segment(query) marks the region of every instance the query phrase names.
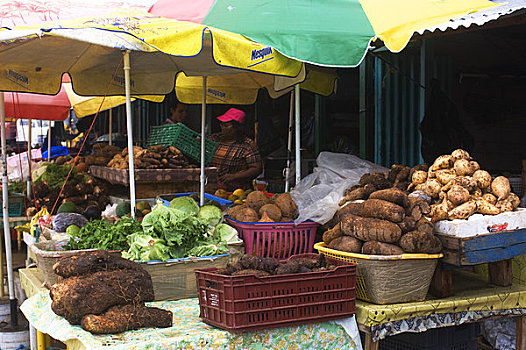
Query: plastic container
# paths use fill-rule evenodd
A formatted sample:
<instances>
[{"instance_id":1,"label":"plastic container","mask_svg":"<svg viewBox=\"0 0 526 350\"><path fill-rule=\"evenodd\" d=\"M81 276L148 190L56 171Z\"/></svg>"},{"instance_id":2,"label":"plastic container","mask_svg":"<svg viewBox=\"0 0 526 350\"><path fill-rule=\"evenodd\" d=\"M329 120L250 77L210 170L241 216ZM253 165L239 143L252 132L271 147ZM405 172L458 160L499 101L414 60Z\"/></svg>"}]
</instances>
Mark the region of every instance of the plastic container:
<instances>
[{"instance_id":1,"label":"plastic container","mask_svg":"<svg viewBox=\"0 0 526 350\"><path fill-rule=\"evenodd\" d=\"M379 343L379 350L478 350L478 337L480 332L478 323L469 323L456 326L431 329L424 332L418 333L404 333L382 339Z\"/></svg>"},{"instance_id":2,"label":"plastic container","mask_svg":"<svg viewBox=\"0 0 526 350\"><path fill-rule=\"evenodd\" d=\"M194 192L188 192L190 193L185 193L167 194L158 196L157 198L162 201L164 205L169 206L171 200L178 197L188 196L196 194L198 194ZM204 195L205 199L217 201L221 206L227 206L233 204L233 202L229 200L224 199L207 193L205 191Z\"/></svg>"},{"instance_id":3,"label":"plastic container","mask_svg":"<svg viewBox=\"0 0 526 350\"><path fill-rule=\"evenodd\" d=\"M24 209L24 195L22 194L10 194L8 198L8 216L11 217L17 217L22 216ZM0 210L0 217L3 217L3 210ZM1 197L0 199L0 207L3 203Z\"/></svg>"},{"instance_id":4,"label":"plastic container","mask_svg":"<svg viewBox=\"0 0 526 350\"><path fill-rule=\"evenodd\" d=\"M217 274L216 268L202 269L195 270L200 308L200 316L204 322L219 328L234 332L241 332L278 327L288 327L305 323L326 321L350 317L355 313L355 268L355 264L328 258L329 263L338 266L333 270L290 275L278 275L263 277L252 275L229 276ZM294 256L289 259L305 257L318 257L318 253Z\"/></svg>"},{"instance_id":5,"label":"plastic container","mask_svg":"<svg viewBox=\"0 0 526 350\"><path fill-rule=\"evenodd\" d=\"M150 132L146 145L147 147L156 145L173 146L177 148L186 156L200 163L201 155L201 135L181 123L175 123L177 124L172 124L157 126L153 126ZM217 147L218 143L207 139L205 141L205 164L209 164L211 161Z\"/></svg>"},{"instance_id":6,"label":"plastic container","mask_svg":"<svg viewBox=\"0 0 526 350\"><path fill-rule=\"evenodd\" d=\"M226 222L236 229L243 240L245 245L246 253L259 256L270 257L278 259L285 259L297 254L304 254L313 252L314 241L317 228L319 224L315 222L309 221L297 224L293 222L248 223L235 220L225 215Z\"/></svg>"},{"instance_id":7,"label":"plastic container","mask_svg":"<svg viewBox=\"0 0 526 350\"><path fill-rule=\"evenodd\" d=\"M406 254L391 256L356 254L327 248L323 242L314 244L314 248L328 257L344 261L357 263L357 298L363 300L377 304L389 304L420 301L424 300L428 291L438 260L444 254Z\"/></svg>"}]
</instances>

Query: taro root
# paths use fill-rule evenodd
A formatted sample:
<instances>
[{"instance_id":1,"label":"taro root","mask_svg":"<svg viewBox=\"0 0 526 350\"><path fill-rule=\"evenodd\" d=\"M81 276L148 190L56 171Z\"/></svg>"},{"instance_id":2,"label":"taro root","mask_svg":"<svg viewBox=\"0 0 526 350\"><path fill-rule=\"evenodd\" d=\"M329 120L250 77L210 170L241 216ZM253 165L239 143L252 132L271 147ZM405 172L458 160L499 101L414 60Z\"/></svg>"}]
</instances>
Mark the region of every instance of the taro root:
<instances>
[{"instance_id":1,"label":"taro root","mask_svg":"<svg viewBox=\"0 0 526 350\"><path fill-rule=\"evenodd\" d=\"M272 201L270 199L264 192L260 191L253 191L248 194L246 200L246 205L250 208L254 209L257 212L263 205L268 204Z\"/></svg>"},{"instance_id":2,"label":"taro root","mask_svg":"<svg viewBox=\"0 0 526 350\"><path fill-rule=\"evenodd\" d=\"M400 255L405 252L399 246L392 244L382 242L374 241L364 242L361 253L371 255Z\"/></svg>"},{"instance_id":3,"label":"taro root","mask_svg":"<svg viewBox=\"0 0 526 350\"><path fill-rule=\"evenodd\" d=\"M398 223L398 225L401 229L403 233L409 232L414 230L416 226L416 219L411 216L405 216L404 220L402 222Z\"/></svg>"},{"instance_id":4,"label":"taro root","mask_svg":"<svg viewBox=\"0 0 526 350\"><path fill-rule=\"evenodd\" d=\"M243 209L247 207L243 205L236 205L236 206L229 208L228 212L228 216L229 216L234 219L237 220L237 217L238 213Z\"/></svg>"},{"instance_id":5,"label":"taro root","mask_svg":"<svg viewBox=\"0 0 526 350\"><path fill-rule=\"evenodd\" d=\"M279 208L280 209L283 216L293 218L297 217L298 211L297 213L298 209L297 206L291 197L292 196L288 193L284 193L276 195L275 202L274 202Z\"/></svg>"},{"instance_id":6,"label":"taro root","mask_svg":"<svg viewBox=\"0 0 526 350\"><path fill-rule=\"evenodd\" d=\"M454 151L453 151L451 155L452 155L455 160L455 161L461 159L471 160L471 157L468 152L462 149L458 149Z\"/></svg>"},{"instance_id":7,"label":"taro root","mask_svg":"<svg viewBox=\"0 0 526 350\"><path fill-rule=\"evenodd\" d=\"M372 174L368 173L363 175L362 176L359 181L360 186L364 186L367 184L372 184L378 189L383 189L391 187L391 182L387 179L383 173L378 173Z\"/></svg>"},{"instance_id":8,"label":"taro root","mask_svg":"<svg viewBox=\"0 0 526 350\"><path fill-rule=\"evenodd\" d=\"M470 194L468 190L461 186L457 185L453 185L451 189L447 192L447 199L455 206L457 206L466 202L470 199Z\"/></svg>"},{"instance_id":9,"label":"taro root","mask_svg":"<svg viewBox=\"0 0 526 350\"><path fill-rule=\"evenodd\" d=\"M264 214L266 214L271 220L275 222L279 222L280 221L282 217L282 213L280 209L277 205L273 204L264 204L259 210L259 214L262 219Z\"/></svg>"},{"instance_id":10,"label":"taro root","mask_svg":"<svg viewBox=\"0 0 526 350\"><path fill-rule=\"evenodd\" d=\"M265 271L249 269L243 269L245 270L240 270L232 273L232 276L243 275L254 275L257 277L263 277L268 276L271 274Z\"/></svg>"},{"instance_id":11,"label":"taro root","mask_svg":"<svg viewBox=\"0 0 526 350\"><path fill-rule=\"evenodd\" d=\"M486 189L486 188L490 187L492 180L491 176L488 171L482 170L478 170L474 172L473 177L478 187L482 189Z\"/></svg>"},{"instance_id":12,"label":"taro root","mask_svg":"<svg viewBox=\"0 0 526 350\"><path fill-rule=\"evenodd\" d=\"M499 201L507 198L511 191L511 189L509 181L506 177L502 176L498 176L492 181L491 186L491 192L496 196Z\"/></svg>"}]
</instances>

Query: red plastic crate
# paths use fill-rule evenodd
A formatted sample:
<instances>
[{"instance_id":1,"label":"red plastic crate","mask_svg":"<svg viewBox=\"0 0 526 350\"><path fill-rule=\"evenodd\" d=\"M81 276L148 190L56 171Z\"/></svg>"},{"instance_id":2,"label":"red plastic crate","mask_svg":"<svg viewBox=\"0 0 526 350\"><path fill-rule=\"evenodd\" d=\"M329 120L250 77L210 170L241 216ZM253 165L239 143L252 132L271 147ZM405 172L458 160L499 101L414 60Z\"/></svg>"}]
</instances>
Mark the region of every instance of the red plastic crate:
<instances>
[{"instance_id":1,"label":"red plastic crate","mask_svg":"<svg viewBox=\"0 0 526 350\"><path fill-rule=\"evenodd\" d=\"M312 253L317 228L319 224L315 222L309 221L297 224L293 222L250 223L243 222L235 220L229 217L225 217L227 223L236 229L244 242L246 254L250 254L258 256L269 257L279 259L286 259L294 255L301 254Z\"/></svg>"},{"instance_id":2,"label":"red plastic crate","mask_svg":"<svg viewBox=\"0 0 526 350\"><path fill-rule=\"evenodd\" d=\"M251 275L228 276L215 273L218 268L195 269L200 309L200 316L204 322L222 329L234 332L240 332L326 321L350 317L355 313L356 289L356 264L333 259L327 258L330 263L336 266L334 270L313 272L300 274L276 275L264 277L258 277ZM303 254L291 257L290 259L305 257L318 257L318 254Z\"/></svg>"}]
</instances>

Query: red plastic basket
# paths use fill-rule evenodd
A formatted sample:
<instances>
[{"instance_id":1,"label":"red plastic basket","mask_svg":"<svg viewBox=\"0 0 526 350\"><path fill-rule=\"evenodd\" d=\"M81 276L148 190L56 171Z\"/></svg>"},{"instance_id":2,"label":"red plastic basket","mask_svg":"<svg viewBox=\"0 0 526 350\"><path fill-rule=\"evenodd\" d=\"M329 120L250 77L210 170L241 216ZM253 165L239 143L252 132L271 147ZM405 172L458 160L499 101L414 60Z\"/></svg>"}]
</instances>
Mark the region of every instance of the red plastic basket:
<instances>
[{"instance_id":1,"label":"red plastic basket","mask_svg":"<svg viewBox=\"0 0 526 350\"><path fill-rule=\"evenodd\" d=\"M290 275L276 275L264 277L258 277L251 275L228 276L215 273L217 268L195 269L200 309L200 316L204 322L222 329L234 332L243 332L271 328L297 325L306 323L327 321L349 317L355 313L356 289L356 264L328 258L326 259L337 268L329 271L322 271ZM294 256L289 259L303 257L318 257L318 254L304 254Z\"/></svg>"},{"instance_id":2,"label":"red plastic basket","mask_svg":"<svg viewBox=\"0 0 526 350\"><path fill-rule=\"evenodd\" d=\"M279 259L285 259L297 254L301 254L312 253L317 228L319 224L315 222L309 221L297 224L293 222L251 223L240 222L229 217L225 217L229 225L235 228L244 242L246 254L250 254L254 255Z\"/></svg>"}]
</instances>

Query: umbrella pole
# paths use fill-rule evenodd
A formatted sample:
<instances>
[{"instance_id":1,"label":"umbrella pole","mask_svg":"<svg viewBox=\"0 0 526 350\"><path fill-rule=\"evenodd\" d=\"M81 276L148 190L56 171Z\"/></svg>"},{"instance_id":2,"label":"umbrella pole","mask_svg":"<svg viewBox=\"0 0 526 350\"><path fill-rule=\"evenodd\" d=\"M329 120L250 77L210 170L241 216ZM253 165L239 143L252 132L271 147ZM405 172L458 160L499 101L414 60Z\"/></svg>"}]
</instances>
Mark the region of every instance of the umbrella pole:
<instances>
[{"instance_id":1,"label":"umbrella pole","mask_svg":"<svg viewBox=\"0 0 526 350\"><path fill-rule=\"evenodd\" d=\"M2 199L3 221L4 237L5 241L6 259L10 305L10 321L12 327L17 327L18 323L17 314L17 301L14 292L13 271L12 266L11 243L11 238L9 226L8 201L8 188L7 165L6 139L5 120L5 112L4 93L0 91L0 107L1 133L1 138L2 154L0 167L2 174ZM3 281L0 281L2 284L1 288L3 288Z\"/></svg>"},{"instance_id":2,"label":"umbrella pole","mask_svg":"<svg viewBox=\"0 0 526 350\"><path fill-rule=\"evenodd\" d=\"M289 122L288 126L287 157L287 166L285 170L285 192L289 192L290 184L290 168L292 149L292 135L294 119L294 91L291 91L290 95Z\"/></svg>"},{"instance_id":3,"label":"umbrella pole","mask_svg":"<svg viewBox=\"0 0 526 350\"><path fill-rule=\"evenodd\" d=\"M48 162L50 162L51 154L51 144L52 146L51 139L51 120L48 125ZM29 127L32 128L32 124L30 124ZM30 141L31 143L31 140Z\"/></svg>"},{"instance_id":4,"label":"umbrella pole","mask_svg":"<svg viewBox=\"0 0 526 350\"><path fill-rule=\"evenodd\" d=\"M128 157L129 155L129 174L130 196L130 200L131 214L133 218L135 218L136 196L135 190L134 167L133 137L132 118L131 112L130 89L130 63L129 52L127 49L124 56L124 61L123 66L125 78L126 111L127 131Z\"/></svg>"},{"instance_id":5,"label":"umbrella pole","mask_svg":"<svg viewBox=\"0 0 526 350\"><path fill-rule=\"evenodd\" d=\"M109 145L112 145L112 110L110 107L109 112L109 141Z\"/></svg>"},{"instance_id":6,"label":"umbrella pole","mask_svg":"<svg viewBox=\"0 0 526 350\"><path fill-rule=\"evenodd\" d=\"M202 102L201 121L201 157L200 188L200 206L204 205L205 181L205 133L206 111L206 89L207 77L203 76Z\"/></svg>"},{"instance_id":7,"label":"umbrella pole","mask_svg":"<svg viewBox=\"0 0 526 350\"><path fill-rule=\"evenodd\" d=\"M31 160L32 162L31 155L31 143L29 140L27 148L28 167L27 188L27 198L31 200ZM28 135L29 133L28 139L31 140L32 138L32 127L30 127L29 130ZM29 119L29 125L32 126L32 119ZM23 175L23 171L22 169L22 173Z\"/></svg>"},{"instance_id":8,"label":"umbrella pole","mask_svg":"<svg viewBox=\"0 0 526 350\"><path fill-rule=\"evenodd\" d=\"M297 186L301 179L301 165L300 142L300 87L298 83L295 86L295 147L296 171L296 175L295 186Z\"/></svg>"}]
</instances>

